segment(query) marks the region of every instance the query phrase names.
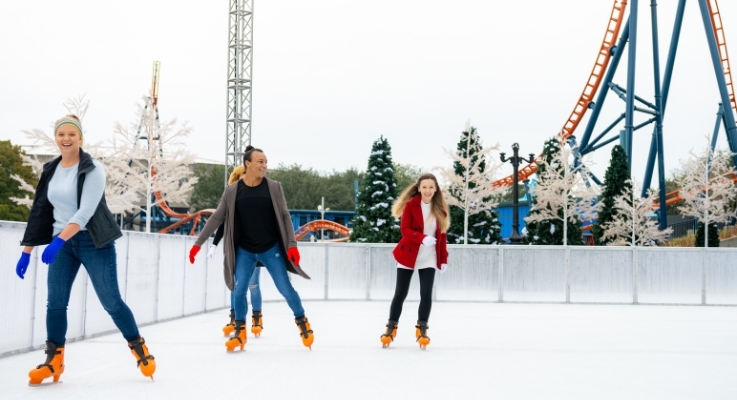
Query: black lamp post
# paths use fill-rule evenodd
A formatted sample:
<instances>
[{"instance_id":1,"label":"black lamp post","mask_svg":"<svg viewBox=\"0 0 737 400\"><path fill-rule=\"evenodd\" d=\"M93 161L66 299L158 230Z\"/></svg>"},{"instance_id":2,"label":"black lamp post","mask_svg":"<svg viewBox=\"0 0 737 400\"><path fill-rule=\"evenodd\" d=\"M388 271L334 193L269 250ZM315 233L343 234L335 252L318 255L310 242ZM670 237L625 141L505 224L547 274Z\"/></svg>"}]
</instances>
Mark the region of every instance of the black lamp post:
<instances>
[{"instance_id":1,"label":"black lamp post","mask_svg":"<svg viewBox=\"0 0 737 400\"><path fill-rule=\"evenodd\" d=\"M519 167L523 162L530 163L534 162L534 154L529 154L529 160L518 155L519 149L518 143L514 143L512 146L513 152L513 156L507 159L504 152L500 153L500 159L503 163L509 161L513 167L513 216L512 233L509 238L510 244L521 244L523 238L519 232L519 212L518 210L519 204L518 181L519 183L518 171Z\"/></svg>"}]
</instances>

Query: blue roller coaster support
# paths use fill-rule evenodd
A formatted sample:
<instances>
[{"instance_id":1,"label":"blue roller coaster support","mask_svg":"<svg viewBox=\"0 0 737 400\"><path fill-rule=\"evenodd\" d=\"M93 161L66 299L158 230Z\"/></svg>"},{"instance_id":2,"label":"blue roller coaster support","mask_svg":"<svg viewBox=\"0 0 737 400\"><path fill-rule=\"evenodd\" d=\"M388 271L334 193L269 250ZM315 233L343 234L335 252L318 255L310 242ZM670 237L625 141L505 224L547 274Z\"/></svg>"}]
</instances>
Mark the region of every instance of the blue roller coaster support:
<instances>
[{"instance_id":1,"label":"blue roller coaster support","mask_svg":"<svg viewBox=\"0 0 737 400\"><path fill-rule=\"evenodd\" d=\"M665 64L665 72L663 75L663 87L661 91L662 95L660 110L660 123L662 124L665 113L665 107L668 102L668 94L670 91L670 83L673 76L673 67L676 61L676 54L678 51L678 42L681 37L681 26L683 26L683 15L686 8L686 0L679 0L676 15L676 20L673 25L673 32L670 42L670 48L668 51L668 58ZM658 170L660 169L660 163L665 164L662 153L658 156L658 133L656 124L654 129L645 169L645 176L642 182L642 196L647 196L647 188L649 188L652 182L653 172L655 165L655 158L658 157ZM662 227L663 222L661 218L660 222ZM660 140L662 141L662 130ZM665 191L665 188L660 191Z\"/></svg>"},{"instance_id":2,"label":"blue roller coaster support","mask_svg":"<svg viewBox=\"0 0 737 400\"><path fill-rule=\"evenodd\" d=\"M659 190L660 194L659 199L659 213L658 211L660 230L667 229L667 218L665 192L666 191L665 180L663 134L663 121L662 117L663 113L660 74L659 47L658 32L657 9L656 0L651 0L651 11L652 31L653 53L654 87L655 105L656 109L655 120L655 133L658 157ZM644 187L642 191L647 191Z\"/></svg>"},{"instance_id":3,"label":"blue roller coaster support","mask_svg":"<svg viewBox=\"0 0 737 400\"><path fill-rule=\"evenodd\" d=\"M582 154L586 154L589 146L589 141L594 128L606 98L607 93L625 48L629 37L629 20L625 24L617 45L612 47L610 50L613 54L601 88L594 103L592 112L581 140L581 144ZM615 125L624 118L624 113L621 118L616 121ZM602 134L595 142L604 135Z\"/></svg>"},{"instance_id":4,"label":"blue roller coaster support","mask_svg":"<svg viewBox=\"0 0 737 400\"><path fill-rule=\"evenodd\" d=\"M634 122L635 81L636 69L637 30L638 4L638 0L630 0L630 7L629 24L630 32L628 54L628 68L627 73L625 123L625 129L627 137L627 146L626 151L628 159L628 164L631 170L632 162L632 145Z\"/></svg>"},{"instance_id":5,"label":"blue roller coaster support","mask_svg":"<svg viewBox=\"0 0 737 400\"><path fill-rule=\"evenodd\" d=\"M706 0L699 0L700 7L706 35L721 97L721 103L724 105L730 105L731 104L722 65L720 58L716 40ZM724 117L725 125L726 135L730 150L733 154L732 159L736 166L737 164L737 127L735 124L735 118L732 110L725 107Z\"/></svg>"}]
</instances>

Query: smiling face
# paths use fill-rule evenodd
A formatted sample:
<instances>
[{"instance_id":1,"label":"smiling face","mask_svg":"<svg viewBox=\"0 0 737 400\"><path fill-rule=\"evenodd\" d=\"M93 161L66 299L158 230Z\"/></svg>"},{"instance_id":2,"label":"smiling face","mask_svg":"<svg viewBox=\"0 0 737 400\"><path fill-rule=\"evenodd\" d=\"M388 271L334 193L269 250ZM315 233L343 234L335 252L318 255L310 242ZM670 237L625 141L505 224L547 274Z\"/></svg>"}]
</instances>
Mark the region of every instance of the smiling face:
<instances>
[{"instance_id":1,"label":"smiling face","mask_svg":"<svg viewBox=\"0 0 737 400\"><path fill-rule=\"evenodd\" d=\"M245 160L246 174L247 176L255 178L263 178L267 169L268 163L267 157L262 152L254 150L251 154L251 160Z\"/></svg>"},{"instance_id":2,"label":"smiling face","mask_svg":"<svg viewBox=\"0 0 737 400\"><path fill-rule=\"evenodd\" d=\"M437 191L437 187L433 179L423 179L419 184L418 190L421 194L421 200L427 204L431 203L433 197Z\"/></svg>"},{"instance_id":3,"label":"smiling face","mask_svg":"<svg viewBox=\"0 0 737 400\"><path fill-rule=\"evenodd\" d=\"M62 154L67 156L71 155L75 155L79 153L81 142L81 134L73 125L63 125L56 130L55 139L57 145Z\"/></svg>"}]
</instances>

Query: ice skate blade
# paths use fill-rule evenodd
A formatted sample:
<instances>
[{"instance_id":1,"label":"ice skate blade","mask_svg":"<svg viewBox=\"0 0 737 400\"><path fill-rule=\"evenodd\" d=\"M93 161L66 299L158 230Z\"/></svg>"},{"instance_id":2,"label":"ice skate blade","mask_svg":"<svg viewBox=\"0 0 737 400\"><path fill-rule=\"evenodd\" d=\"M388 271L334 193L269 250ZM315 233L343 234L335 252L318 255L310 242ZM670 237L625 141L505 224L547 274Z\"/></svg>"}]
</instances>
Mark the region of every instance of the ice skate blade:
<instances>
[{"instance_id":1,"label":"ice skate blade","mask_svg":"<svg viewBox=\"0 0 737 400\"><path fill-rule=\"evenodd\" d=\"M28 386L31 387L38 387L49 386L63 383L63 381L58 381L56 382L44 382L37 384L33 384L29 383Z\"/></svg>"}]
</instances>

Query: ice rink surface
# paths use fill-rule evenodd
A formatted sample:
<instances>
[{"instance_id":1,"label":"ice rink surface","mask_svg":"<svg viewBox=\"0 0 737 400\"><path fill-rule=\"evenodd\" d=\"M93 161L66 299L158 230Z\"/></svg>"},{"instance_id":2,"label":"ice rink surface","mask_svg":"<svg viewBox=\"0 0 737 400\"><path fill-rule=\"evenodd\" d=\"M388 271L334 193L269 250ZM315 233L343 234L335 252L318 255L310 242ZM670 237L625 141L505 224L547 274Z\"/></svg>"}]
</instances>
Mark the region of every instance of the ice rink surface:
<instances>
[{"instance_id":1,"label":"ice rink surface","mask_svg":"<svg viewBox=\"0 0 737 400\"><path fill-rule=\"evenodd\" d=\"M141 375L122 337L118 333L67 344L63 384L34 388L27 387L27 371L46 359L42 350L0 359L0 399L229 399L444 399L737 399L737 307L689 307L661 306L466 303L434 302L429 332L432 342L425 352L415 344L414 329L418 302L406 302L396 340L390 348L382 349L379 339L388 315L389 302L328 301L303 304L316 334L312 352L302 345L290 311L285 303L264 303L264 332L259 339L249 334L245 352L226 354L221 328L227 321L227 309L145 327L141 330L158 365L154 383Z\"/></svg>"}]
</instances>

